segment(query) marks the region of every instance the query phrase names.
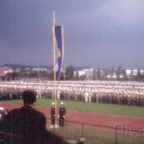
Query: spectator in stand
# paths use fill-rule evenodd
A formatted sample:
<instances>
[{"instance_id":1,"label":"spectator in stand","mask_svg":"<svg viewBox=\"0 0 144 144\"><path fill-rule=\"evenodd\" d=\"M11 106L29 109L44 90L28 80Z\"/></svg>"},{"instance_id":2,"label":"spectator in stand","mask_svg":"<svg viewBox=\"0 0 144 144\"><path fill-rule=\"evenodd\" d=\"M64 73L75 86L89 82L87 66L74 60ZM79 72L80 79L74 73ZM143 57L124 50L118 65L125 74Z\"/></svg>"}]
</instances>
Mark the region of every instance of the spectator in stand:
<instances>
[{"instance_id":1,"label":"spectator in stand","mask_svg":"<svg viewBox=\"0 0 144 144\"><path fill-rule=\"evenodd\" d=\"M8 112L4 119L0 124L0 130L10 135L5 136L5 140L7 143L16 144L55 144L67 143L60 137L46 130L46 118L44 114L34 109L33 105L36 100L36 97L37 93L33 90L26 90L22 93L23 97L24 106L20 108L14 109Z\"/></svg>"},{"instance_id":2,"label":"spectator in stand","mask_svg":"<svg viewBox=\"0 0 144 144\"><path fill-rule=\"evenodd\" d=\"M5 116L5 114L3 108L4 107L0 107L0 120L3 120Z\"/></svg>"}]
</instances>

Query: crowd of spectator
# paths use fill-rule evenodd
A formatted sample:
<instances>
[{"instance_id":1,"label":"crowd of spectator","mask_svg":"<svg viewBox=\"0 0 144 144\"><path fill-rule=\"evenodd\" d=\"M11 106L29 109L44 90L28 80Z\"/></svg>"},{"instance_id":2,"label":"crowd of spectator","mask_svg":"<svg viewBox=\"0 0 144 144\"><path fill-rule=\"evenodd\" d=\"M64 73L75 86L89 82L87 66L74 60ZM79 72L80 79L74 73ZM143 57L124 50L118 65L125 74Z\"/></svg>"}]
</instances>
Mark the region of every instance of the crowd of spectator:
<instances>
[{"instance_id":1,"label":"crowd of spectator","mask_svg":"<svg viewBox=\"0 0 144 144\"><path fill-rule=\"evenodd\" d=\"M25 89L33 89L37 91L37 98L55 99L54 98L56 92L57 99L66 100L78 101L89 102L101 103L120 104L124 104L133 105L144 106L144 83L140 82L128 82L98 81L65 81L59 82L59 84L54 85L54 84L51 80L50 82L32 83L11 83L13 82L5 83L1 83L0 86L0 100L20 99L22 96L21 97L21 92Z\"/></svg>"}]
</instances>

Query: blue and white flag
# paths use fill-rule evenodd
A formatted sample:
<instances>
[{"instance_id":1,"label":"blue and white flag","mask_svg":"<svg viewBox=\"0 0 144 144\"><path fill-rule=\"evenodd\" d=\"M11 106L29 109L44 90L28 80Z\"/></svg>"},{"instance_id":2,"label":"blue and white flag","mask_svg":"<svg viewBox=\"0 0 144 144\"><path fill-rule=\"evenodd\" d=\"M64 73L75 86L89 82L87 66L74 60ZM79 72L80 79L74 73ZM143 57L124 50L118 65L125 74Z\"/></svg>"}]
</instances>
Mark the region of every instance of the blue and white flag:
<instances>
[{"instance_id":1,"label":"blue and white flag","mask_svg":"<svg viewBox=\"0 0 144 144\"><path fill-rule=\"evenodd\" d=\"M63 30L63 26L53 26L52 28L53 34L55 38L54 37L55 41L56 51L58 59L58 80L59 82L61 72L61 68L63 63L64 53L64 45Z\"/></svg>"}]
</instances>

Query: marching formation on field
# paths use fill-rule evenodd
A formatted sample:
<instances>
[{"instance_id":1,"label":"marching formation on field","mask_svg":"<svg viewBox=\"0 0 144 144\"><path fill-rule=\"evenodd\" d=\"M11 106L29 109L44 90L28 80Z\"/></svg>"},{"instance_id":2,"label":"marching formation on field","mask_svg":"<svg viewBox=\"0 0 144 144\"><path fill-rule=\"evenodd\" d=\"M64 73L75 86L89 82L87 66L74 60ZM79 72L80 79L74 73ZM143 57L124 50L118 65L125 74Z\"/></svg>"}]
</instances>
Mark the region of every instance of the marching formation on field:
<instances>
[{"instance_id":1,"label":"marching formation on field","mask_svg":"<svg viewBox=\"0 0 144 144\"><path fill-rule=\"evenodd\" d=\"M55 95L56 92L57 99L66 100L78 101L89 102L103 103L120 104L126 104L133 105L144 106L144 83L140 82L127 82L107 81L63 81L59 82L59 86L57 83L54 87L54 82L50 81L49 82L33 83L24 83L26 82L18 83L14 82L2 83L0 85L0 100L16 99L20 99L21 92L26 89L33 89L37 91L37 98L39 98L54 99Z\"/></svg>"}]
</instances>

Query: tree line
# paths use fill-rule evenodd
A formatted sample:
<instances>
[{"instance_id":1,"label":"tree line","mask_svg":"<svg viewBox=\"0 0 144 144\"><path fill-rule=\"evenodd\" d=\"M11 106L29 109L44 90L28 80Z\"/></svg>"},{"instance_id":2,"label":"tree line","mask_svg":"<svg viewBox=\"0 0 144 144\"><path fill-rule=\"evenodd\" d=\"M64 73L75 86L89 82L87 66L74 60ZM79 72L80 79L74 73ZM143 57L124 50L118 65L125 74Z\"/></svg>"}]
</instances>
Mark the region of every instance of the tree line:
<instances>
[{"instance_id":1,"label":"tree line","mask_svg":"<svg viewBox=\"0 0 144 144\"><path fill-rule=\"evenodd\" d=\"M87 79L94 80L108 80L107 75L108 77L108 73L109 74L111 78L109 79L113 80L114 73L116 76L115 80L119 81L121 80L128 81L126 80L135 81L140 81L144 79L144 73L141 73L140 67L139 69L138 67L137 74L138 75L134 75L133 72L133 68L131 68L131 71L129 76L127 76L126 69L122 70L120 64L117 69L115 71L113 67L110 71L105 70L103 74L100 68L94 69L93 70L93 74L91 75L85 75L87 74L80 75L78 70L75 71L75 70L74 66L72 65L69 66L68 65L64 73L62 70L60 77L60 80L83 80ZM54 71L49 72L49 73L46 71L28 71L24 69L22 69L19 73L15 72L11 73L10 74L12 78L18 77L22 78L27 77L31 77L29 78L36 77L38 78L42 77L46 77L50 80L53 80L54 78ZM56 73L56 80L58 77L58 70ZM122 74L122 78L120 77ZM74 73L75 72L75 75Z\"/></svg>"}]
</instances>

